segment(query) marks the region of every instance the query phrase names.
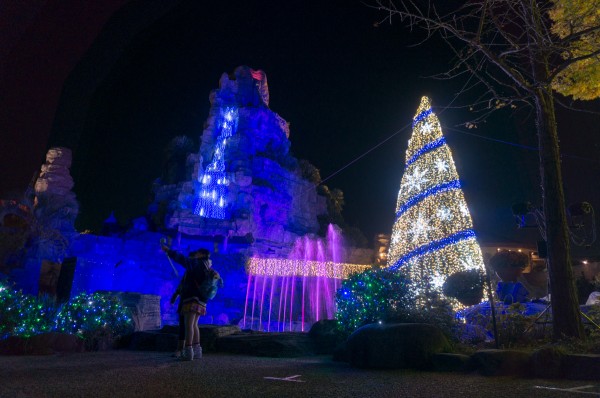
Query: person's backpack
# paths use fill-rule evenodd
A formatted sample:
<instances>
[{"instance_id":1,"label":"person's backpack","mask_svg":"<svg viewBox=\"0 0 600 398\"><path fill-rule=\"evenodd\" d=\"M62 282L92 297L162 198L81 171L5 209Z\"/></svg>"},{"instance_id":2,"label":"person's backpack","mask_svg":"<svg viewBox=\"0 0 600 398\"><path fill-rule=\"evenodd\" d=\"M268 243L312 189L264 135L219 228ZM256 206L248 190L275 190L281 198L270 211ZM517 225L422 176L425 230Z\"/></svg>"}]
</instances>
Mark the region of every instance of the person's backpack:
<instances>
[{"instance_id":1,"label":"person's backpack","mask_svg":"<svg viewBox=\"0 0 600 398\"><path fill-rule=\"evenodd\" d=\"M198 292L199 298L205 301L212 300L216 296L218 289L223 286L223 282L218 272L211 268L208 268L205 277L198 287Z\"/></svg>"}]
</instances>

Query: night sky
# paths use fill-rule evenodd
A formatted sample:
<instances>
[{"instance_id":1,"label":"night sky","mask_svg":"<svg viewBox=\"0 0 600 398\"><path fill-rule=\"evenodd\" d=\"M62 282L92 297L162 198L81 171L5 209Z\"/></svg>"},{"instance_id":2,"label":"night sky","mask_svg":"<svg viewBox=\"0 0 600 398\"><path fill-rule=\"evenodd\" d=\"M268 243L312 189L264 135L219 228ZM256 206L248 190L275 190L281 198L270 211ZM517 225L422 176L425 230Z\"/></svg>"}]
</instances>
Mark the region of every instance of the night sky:
<instances>
[{"instance_id":1,"label":"night sky","mask_svg":"<svg viewBox=\"0 0 600 398\"><path fill-rule=\"evenodd\" d=\"M270 108L291 123L292 155L315 164L329 188L340 188L345 195L344 217L349 224L359 227L370 240L377 233L390 233L412 119L422 95L430 95L454 158L478 234L492 240L537 239L531 232L516 229L510 206L522 200L540 204L538 161L533 121L527 110L495 114L488 122L469 130L459 125L473 116L463 109L445 108L468 102L467 96L453 101L463 82L433 80L425 77L446 70L451 59L441 43L432 40L415 47L421 36L404 28L399 21L374 25L386 15L355 0L263 2L150 1L146 2L107 1L100 5L84 5L74 0L35 2L5 12L13 21L4 27L2 54L9 57L1 64L2 114L2 169L1 192L4 197L24 188L50 145L67 145L74 150L73 176L81 210L78 228L97 229L112 210L122 223L145 212L152 181L161 175L164 147L176 135L187 135L197 143L208 115L210 91L217 88L220 75L242 65L266 71L270 93ZM558 114L567 202L588 201L600 212L600 116L562 111ZM586 104L587 109L600 111L600 101ZM598 252L598 243L585 253Z\"/></svg>"}]
</instances>

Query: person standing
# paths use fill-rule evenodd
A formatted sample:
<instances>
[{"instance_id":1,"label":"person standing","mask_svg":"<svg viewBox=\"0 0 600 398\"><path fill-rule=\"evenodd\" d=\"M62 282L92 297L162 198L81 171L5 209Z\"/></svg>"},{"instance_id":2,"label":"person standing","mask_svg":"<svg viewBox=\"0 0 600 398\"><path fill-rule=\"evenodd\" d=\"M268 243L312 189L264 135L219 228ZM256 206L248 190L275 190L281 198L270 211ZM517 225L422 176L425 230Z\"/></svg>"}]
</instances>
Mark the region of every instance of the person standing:
<instances>
[{"instance_id":1,"label":"person standing","mask_svg":"<svg viewBox=\"0 0 600 398\"><path fill-rule=\"evenodd\" d=\"M202 357L202 349L200 343L200 335L198 325L199 317L206 314L206 298L202 297L199 291L199 288L204 280L208 277L208 271L210 268L210 252L205 249L201 249L191 252L188 257L176 251L172 250L167 246L162 244L161 249L166 252L167 256L183 266L186 269L182 282L180 297L180 312L183 316L185 331L185 345L181 359L189 361Z\"/></svg>"}]
</instances>

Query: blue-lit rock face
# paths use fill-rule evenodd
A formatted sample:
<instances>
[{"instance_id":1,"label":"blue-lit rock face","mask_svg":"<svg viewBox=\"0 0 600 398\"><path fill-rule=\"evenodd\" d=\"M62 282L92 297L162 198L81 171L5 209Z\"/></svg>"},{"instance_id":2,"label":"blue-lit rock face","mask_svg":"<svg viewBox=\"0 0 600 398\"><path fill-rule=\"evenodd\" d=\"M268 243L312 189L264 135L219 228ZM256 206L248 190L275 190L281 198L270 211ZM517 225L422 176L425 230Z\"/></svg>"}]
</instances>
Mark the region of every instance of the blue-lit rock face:
<instances>
[{"instance_id":1,"label":"blue-lit rock face","mask_svg":"<svg viewBox=\"0 0 600 398\"><path fill-rule=\"evenodd\" d=\"M214 268L224 277L225 285L208 305L208 316L200 321L219 324L236 323L244 316L248 283L245 266L248 256L287 258L296 241L305 235L316 234L319 229L318 216L327 213L325 198L317 194L315 184L303 178L298 160L290 155L289 124L268 107L269 97L265 73L240 66L231 75L223 74L218 88L210 94L211 108L202 133L198 151L187 156L185 165L178 168L191 171L183 181L157 181L153 189L155 198L150 210L150 219L164 222L164 233L173 237L173 248L185 254L200 248L207 248L212 254ZM160 248L159 241L163 234L148 231L146 227L138 227L118 236L104 237L82 234L72 245L71 254L78 259L73 291L93 291L100 290L134 292L161 295L161 314L163 323L177 323L176 307L168 303L184 271L180 265L170 263Z\"/></svg>"},{"instance_id":2,"label":"blue-lit rock face","mask_svg":"<svg viewBox=\"0 0 600 398\"><path fill-rule=\"evenodd\" d=\"M144 231L130 231L125 235L118 237L99 236L90 234L79 235L71 245L70 254L78 258L73 282L72 295L83 291L88 292L103 291L147 294L160 296L160 310L163 324L178 324L177 305L170 304L170 299L185 272L184 268L178 264L170 261L160 247L159 242L163 235L159 233ZM228 324L232 322L236 323L242 318L246 291L245 258L244 251L248 244L222 241L218 242L211 242L181 235L172 241L172 247L185 254L203 247L210 250L214 268L223 275L225 286L208 305L208 316L200 320L205 323ZM34 275L39 275L39 265L28 270ZM33 287L30 293L35 294Z\"/></svg>"},{"instance_id":3,"label":"blue-lit rock face","mask_svg":"<svg viewBox=\"0 0 600 398\"><path fill-rule=\"evenodd\" d=\"M253 241L251 252L262 254L285 256L291 249L295 240L300 236L317 232L319 228L317 216L327 212L324 197L318 195L314 184L302 178L298 160L290 155L289 126L285 120L268 108L269 97L265 73L242 66L237 68L232 75L223 74L220 80L219 88L210 94L211 108L201 139L199 154L188 158L194 165L191 180L168 186L156 185L155 190L157 201L168 201L170 210L166 217L166 227L193 236L251 237Z\"/></svg>"},{"instance_id":4,"label":"blue-lit rock face","mask_svg":"<svg viewBox=\"0 0 600 398\"><path fill-rule=\"evenodd\" d=\"M169 144L166 173L153 186L154 199L147 216L132 221L133 228L123 232L114 216L106 220L102 235L82 234L73 236L65 256L55 256L57 263L68 256L77 258L71 293L103 291L159 296L162 324L178 323L177 307L170 300L184 273L183 267L170 261L158 243L167 235L171 238L173 249L186 255L201 248L210 250L214 269L222 275L225 285L208 305L208 314L200 320L204 323L239 324L270 330L306 330L310 324L324 316L333 317L333 295L339 279L318 275L310 279L276 275L253 277L251 283L246 269L248 257L303 260L370 263L371 254L353 250L346 256L342 237L327 244L316 234L321 230L319 220L328 220L326 198L318 195L315 182L302 176L311 174L311 166L294 158L290 153L289 124L269 108L269 95L265 73L241 66L232 73L222 75L217 89L210 94L211 108L197 149L189 138L179 136ZM37 294L40 269L40 261L29 261L20 270L20 286L28 293ZM285 310L280 314L262 307L267 302ZM155 313L145 314L146 308L136 308L140 317L154 317ZM304 288L294 290L295 283ZM355 259L357 252L364 261Z\"/></svg>"},{"instance_id":5,"label":"blue-lit rock face","mask_svg":"<svg viewBox=\"0 0 600 398\"><path fill-rule=\"evenodd\" d=\"M208 314L201 322L222 324L237 323L243 318L253 317L243 311L253 307L255 301L265 297L248 298L249 286L245 260L252 256L286 259L291 255L297 242L318 241L319 216L327 213L326 199L317 194L315 183L305 179L299 161L290 154L289 124L269 108L269 95L265 73L239 66L232 75L222 74L218 88L210 94L211 107L198 150L188 154L189 139L180 136L170 144L172 152L179 154L176 164L170 164L168 178L156 181L153 190L155 197L147 217L133 220L131 229L123 233L114 218L106 220L102 235L83 234L73 237L67 255L77 258L71 293L103 291L136 293L160 296L161 321L166 324L178 323L177 306L170 304L170 299L185 271L180 265L170 262L160 247L160 241L166 234L172 238L172 248L186 255L200 248L209 249L214 267L222 275L225 285L208 305ZM36 294L40 270L40 261L31 261L22 269L20 285L29 293ZM346 259L333 257L320 259L342 261Z\"/></svg>"}]
</instances>

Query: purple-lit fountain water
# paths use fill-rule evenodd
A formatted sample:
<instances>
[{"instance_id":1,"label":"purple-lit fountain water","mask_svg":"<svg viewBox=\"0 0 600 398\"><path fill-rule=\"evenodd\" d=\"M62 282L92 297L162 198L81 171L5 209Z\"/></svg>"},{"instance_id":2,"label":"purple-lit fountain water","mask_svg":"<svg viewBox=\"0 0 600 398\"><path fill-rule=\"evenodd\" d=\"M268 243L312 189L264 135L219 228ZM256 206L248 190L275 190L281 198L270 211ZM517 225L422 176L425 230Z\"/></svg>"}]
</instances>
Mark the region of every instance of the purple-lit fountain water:
<instances>
[{"instance_id":1,"label":"purple-lit fountain water","mask_svg":"<svg viewBox=\"0 0 600 398\"><path fill-rule=\"evenodd\" d=\"M333 319L335 315L335 294L343 279L352 273L364 270L367 266L342 263L345 256L343 240L338 227L330 224L325 239L307 235L298 239L288 259L261 258L251 257L248 268L248 281L244 317L241 323L241 327L267 331L304 331L315 322L322 319Z\"/></svg>"}]
</instances>

